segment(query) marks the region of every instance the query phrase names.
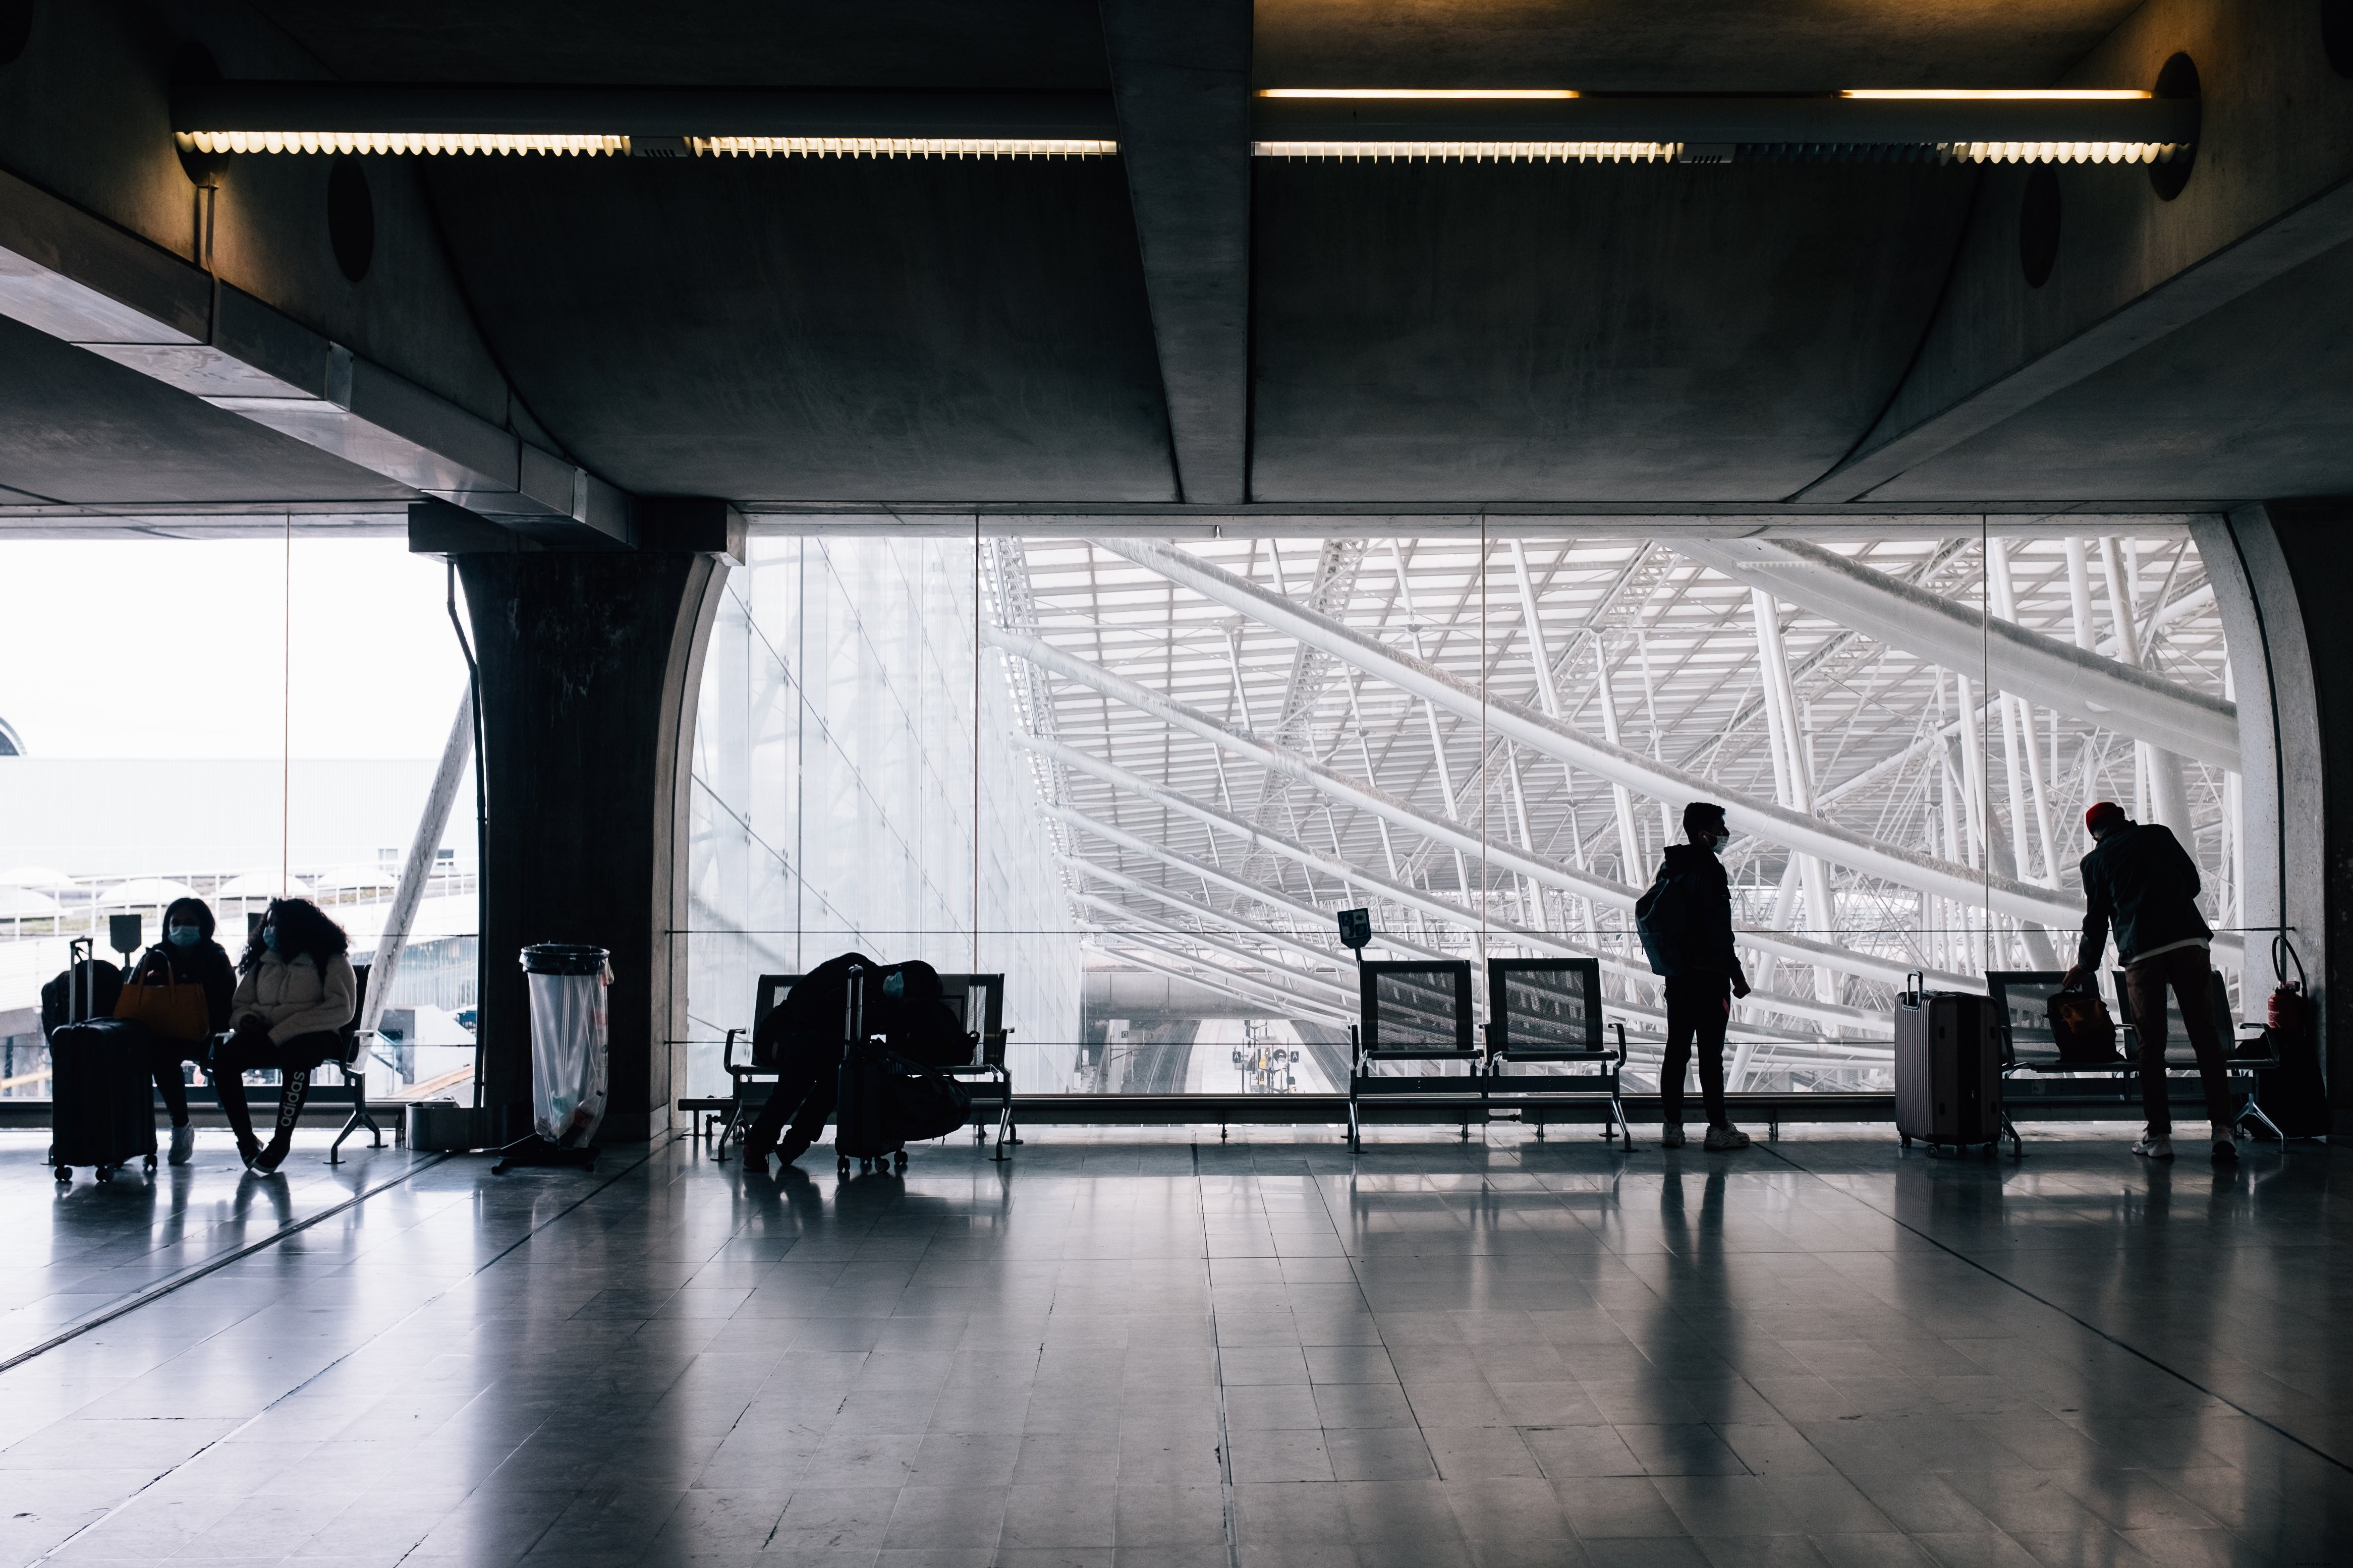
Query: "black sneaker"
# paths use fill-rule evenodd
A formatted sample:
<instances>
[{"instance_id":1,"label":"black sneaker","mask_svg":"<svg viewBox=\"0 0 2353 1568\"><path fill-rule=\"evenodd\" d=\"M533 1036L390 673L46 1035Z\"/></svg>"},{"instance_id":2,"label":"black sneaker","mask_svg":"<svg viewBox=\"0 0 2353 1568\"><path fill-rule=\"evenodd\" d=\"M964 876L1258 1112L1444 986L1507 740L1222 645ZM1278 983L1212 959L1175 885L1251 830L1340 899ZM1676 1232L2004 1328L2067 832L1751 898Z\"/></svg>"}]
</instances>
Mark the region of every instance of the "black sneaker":
<instances>
[{"instance_id":1,"label":"black sneaker","mask_svg":"<svg viewBox=\"0 0 2353 1568\"><path fill-rule=\"evenodd\" d=\"M2217 1138L2213 1142L2211 1158L2214 1163L2220 1165L2236 1164L2240 1158L2234 1138Z\"/></svg>"}]
</instances>

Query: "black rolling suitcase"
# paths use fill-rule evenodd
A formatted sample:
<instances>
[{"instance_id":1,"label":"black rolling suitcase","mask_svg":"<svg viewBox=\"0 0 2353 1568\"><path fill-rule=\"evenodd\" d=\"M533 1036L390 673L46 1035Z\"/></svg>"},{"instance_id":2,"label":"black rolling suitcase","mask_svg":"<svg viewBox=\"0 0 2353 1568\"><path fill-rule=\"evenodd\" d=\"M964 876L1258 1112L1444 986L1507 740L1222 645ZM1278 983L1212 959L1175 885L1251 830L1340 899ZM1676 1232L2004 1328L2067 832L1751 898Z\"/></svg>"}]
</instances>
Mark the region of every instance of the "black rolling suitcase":
<instances>
[{"instance_id":1,"label":"black rolling suitcase","mask_svg":"<svg viewBox=\"0 0 2353 1568\"><path fill-rule=\"evenodd\" d=\"M2008 1130L2002 1106L2001 1052L1996 1016L1990 997L1965 993L1926 992L1915 973L1898 999L1894 1014L1894 1074L1897 1130L1905 1148L1916 1140L1935 1147L1992 1146L2017 1133Z\"/></svg>"},{"instance_id":2,"label":"black rolling suitcase","mask_svg":"<svg viewBox=\"0 0 2353 1568\"><path fill-rule=\"evenodd\" d=\"M75 1166L90 1166L100 1181L109 1180L121 1166L141 1160L152 1172L157 1156L148 1030L136 1021L91 1016L99 975L84 958L68 968L70 1020L53 1028L48 1037L52 1068L53 1173L59 1183L70 1182Z\"/></svg>"}]
</instances>

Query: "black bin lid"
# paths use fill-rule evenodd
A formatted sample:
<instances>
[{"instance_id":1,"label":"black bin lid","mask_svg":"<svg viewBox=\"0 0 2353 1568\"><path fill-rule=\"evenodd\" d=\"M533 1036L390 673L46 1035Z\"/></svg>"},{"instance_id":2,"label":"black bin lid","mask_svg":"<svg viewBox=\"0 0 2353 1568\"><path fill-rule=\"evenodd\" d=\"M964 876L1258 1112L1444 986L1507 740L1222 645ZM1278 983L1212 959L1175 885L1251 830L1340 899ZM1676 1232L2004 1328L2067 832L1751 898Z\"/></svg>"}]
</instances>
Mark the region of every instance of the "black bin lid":
<instances>
[{"instance_id":1,"label":"black bin lid","mask_svg":"<svg viewBox=\"0 0 2353 1568\"><path fill-rule=\"evenodd\" d=\"M558 943L541 943L524 947L520 953L521 967L527 973L547 974L591 975L601 973L609 957L608 951L598 946Z\"/></svg>"}]
</instances>

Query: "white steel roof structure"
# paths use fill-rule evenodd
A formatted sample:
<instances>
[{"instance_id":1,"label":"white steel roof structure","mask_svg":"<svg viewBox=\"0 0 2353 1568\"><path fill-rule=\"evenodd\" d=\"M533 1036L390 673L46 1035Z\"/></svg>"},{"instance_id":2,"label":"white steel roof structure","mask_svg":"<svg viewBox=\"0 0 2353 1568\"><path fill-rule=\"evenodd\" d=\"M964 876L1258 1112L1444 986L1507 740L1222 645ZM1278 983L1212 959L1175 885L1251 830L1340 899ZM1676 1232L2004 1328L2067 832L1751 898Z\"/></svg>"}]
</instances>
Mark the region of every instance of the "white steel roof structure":
<instances>
[{"instance_id":1,"label":"white steel roof structure","mask_svg":"<svg viewBox=\"0 0 2353 1568\"><path fill-rule=\"evenodd\" d=\"M1476 536L1200 541L997 539L988 542L989 640L1002 651L1079 919L1104 954L1204 979L1305 1020L1347 1022L1356 989L1330 917L1341 907L1372 908L1377 956L1596 955L1610 1007L1635 1037L1656 1036L1660 997L1631 930L1631 905L1694 797L1730 807L1736 926L1756 994L1736 1010L1736 1071L1805 1084L1884 1064L1889 1009L1907 971L1965 987L1990 968L2064 968L2074 946L2084 805L2105 797L2174 827L2205 868L2219 963L2235 963L2237 793L2234 697L2214 596L2185 530L2142 523L2134 536L1955 535L1812 545L1782 541Z\"/></svg>"}]
</instances>

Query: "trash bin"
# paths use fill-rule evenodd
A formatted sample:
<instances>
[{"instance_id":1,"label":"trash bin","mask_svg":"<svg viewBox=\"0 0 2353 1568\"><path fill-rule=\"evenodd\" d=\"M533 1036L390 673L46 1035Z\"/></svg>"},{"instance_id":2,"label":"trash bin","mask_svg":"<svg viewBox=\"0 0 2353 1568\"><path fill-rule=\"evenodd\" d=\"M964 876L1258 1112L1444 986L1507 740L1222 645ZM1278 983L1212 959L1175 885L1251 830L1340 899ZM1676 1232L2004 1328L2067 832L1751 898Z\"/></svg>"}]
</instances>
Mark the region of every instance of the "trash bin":
<instances>
[{"instance_id":1,"label":"trash bin","mask_svg":"<svg viewBox=\"0 0 2353 1568\"><path fill-rule=\"evenodd\" d=\"M548 1144L564 1150L586 1146L597 1130L606 1108L608 1079L608 1026L607 990L611 979L607 951L597 946L544 943L523 948L520 957L529 988L534 1130Z\"/></svg>"}]
</instances>

